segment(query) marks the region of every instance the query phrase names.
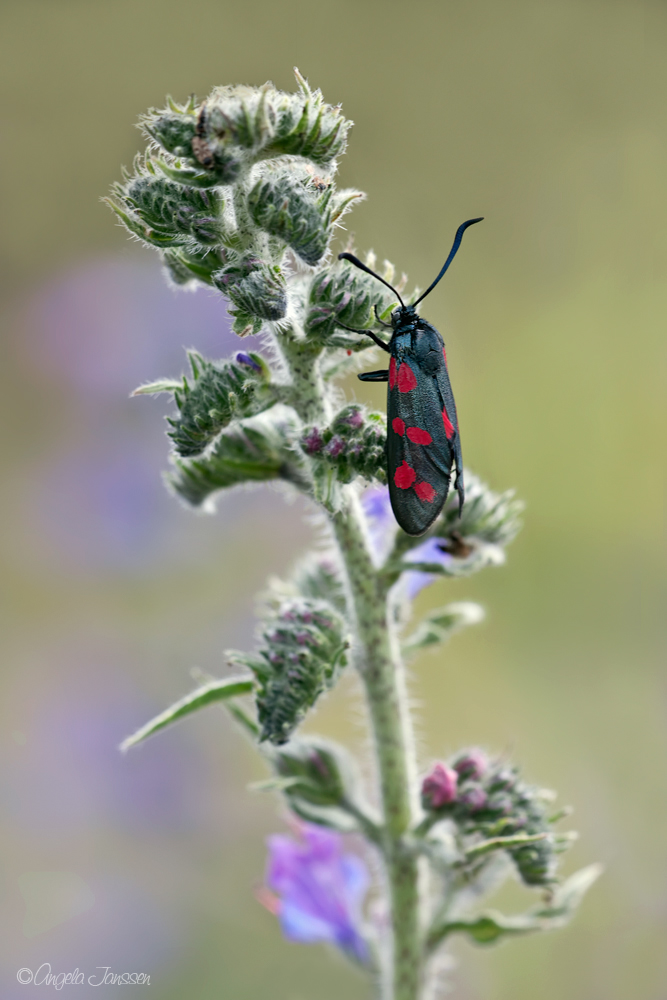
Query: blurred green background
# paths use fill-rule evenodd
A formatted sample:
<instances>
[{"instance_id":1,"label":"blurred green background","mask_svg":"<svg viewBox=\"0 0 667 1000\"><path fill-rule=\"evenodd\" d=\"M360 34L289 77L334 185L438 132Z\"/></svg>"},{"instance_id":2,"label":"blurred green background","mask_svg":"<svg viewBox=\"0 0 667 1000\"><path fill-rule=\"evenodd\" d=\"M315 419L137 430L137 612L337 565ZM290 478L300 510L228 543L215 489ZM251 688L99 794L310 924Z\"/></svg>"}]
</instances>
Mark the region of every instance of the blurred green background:
<instances>
[{"instance_id":1,"label":"blurred green background","mask_svg":"<svg viewBox=\"0 0 667 1000\"><path fill-rule=\"evenodd\" d=\"M183 345L221 356L234 348L221 303L206 293L178 296L163 285L154 255L131 244L98 200L143 143L132 124L147 106L233 81L292 88L294 64L356 123L340 180L370 193L348 222L360 249L373 248L424 286L439 269L458 222L484 214L425 313L446 335L467 464L498 490L513 486L527 502L525 527L504 568L423 592L419 610L454 598L482 600L488 621L416 664L412 675L424 760L472 742L513 753L528 778L558 789L573 806L581 840L566 861L566 871L598 859L608 868L570 929L484 951L457 942L453 995L462 1000L662 1000L667 994L667 904L664 635L664 331L667 312L667 10L662 2L612 0L332 1L4 0L0 6L0 69L4 144L1 252L3 511L1 526L3 779L2 997L42 995L16 981L16 970L50 961L54 972L101 967L151 973L152 995L160 1000L326 1000L368 997L364 981L323 948L283 944L274 919L252 898L264 865L264 834L284 826L271 799L246 794L245 784L263 773L223 714L212 710L121 760L114 747L134 726L190 688L189 668L222 669L221 649L251 642L253 595L270 573L284 571L311 533L301 508L268 491L229 497L213 520L186 513L161 490L166 456L161 402L126 399L138 381L180 372ZM359 746L363 740L348 680L317 713L316 727ZM349 390L381 407L384 392L353 383Z\"/></svg>"}]
</instances>

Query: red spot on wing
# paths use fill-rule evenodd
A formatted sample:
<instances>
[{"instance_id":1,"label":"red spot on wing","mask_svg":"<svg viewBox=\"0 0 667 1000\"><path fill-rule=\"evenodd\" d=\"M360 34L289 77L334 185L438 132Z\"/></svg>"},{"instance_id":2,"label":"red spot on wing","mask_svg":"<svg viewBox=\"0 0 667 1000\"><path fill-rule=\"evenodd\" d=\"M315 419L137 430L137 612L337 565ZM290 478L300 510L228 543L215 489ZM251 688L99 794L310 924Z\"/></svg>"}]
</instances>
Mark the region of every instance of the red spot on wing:
<instances>
[{"instance_id":1,"label":"red spot on wing","mask_svg":"<svg viewBox=\"0 0 667 1000\"><path fill-rule=\"evenodd\" d=\"M454 428L449 418L445 407L443 407L442 415L446 436L449 440L453 437L454 433Z\"/></svg>"},{"instance_id":2,"label":"red spot on wing","mask_svg":"<svg viewBox=\"0 0 667 1000\"><path fill-rule=\"evenodd\" d=\"M411 367L404 361L399 367L397 380L399 392L406 393L414 390L417 386L417 379Z\"/></svg>"},{"instance_id":3,"label":"red spot on wing","mask_svg":"<svg viewBox=\"0 0 667 1000\"><path fill-rule=\"evenodd\" d=\"M432 436L427 431L417 427L409 427L407 430L407 436L410 441L417 444L428 445L432 443Z\"/></svg>"},{"instance_id":4,"label":"red spot on wing","mask_svg":"<svg viewBox=\"0 0 667 1000\"><path fill-rule=\"evenodd\" d=\"M416 478L415 470L404 461L403 461L402 465L396 469L394 476L394 484L400 489L408 489L414 482Z\"/></svg>"},{"instance_id":5,"label":"red spot on wing","mask_svg":"<svg viewBox=\"0 0 667 1000\"><path fill-rule=\"evenodd\" d=\"M395 358L392 356L390 361L389 370L389 386L391 390L395 387L397 379L396 364Z\"/></svg>"},{"instance_id":6,"label":"red spot on wing","mask_svg":"<svg viewBox=\"0 0 667 1000\"><path fill-rule=\"evenodd\" d=\"M404 435L405 431L405 422L399 417L397 417L392 420L392 428L394 432L402 436Z\"/></svg>"},{"instance_id":7,"label":"red spot on wing","mask_svg":"<svg viewBox=\"0 0 667 1000\"><path fill-rule=\"evenodd\" d=\"M443 355L445 363L446 367L447 365L447 359L445 347L443 345Z\"/></svg>"},{"instance_id":8,"label":"red spot on wing","mask_svg":"<svg viewBox=\"0 0 667 1000\"><path fill-rule=\"evenodd\" d=\"M436 496L436 492L432 485L424 481L415 484L414 488L417 495L421 500L431 503L433 502Z\"/></svg>"}]
</instances>

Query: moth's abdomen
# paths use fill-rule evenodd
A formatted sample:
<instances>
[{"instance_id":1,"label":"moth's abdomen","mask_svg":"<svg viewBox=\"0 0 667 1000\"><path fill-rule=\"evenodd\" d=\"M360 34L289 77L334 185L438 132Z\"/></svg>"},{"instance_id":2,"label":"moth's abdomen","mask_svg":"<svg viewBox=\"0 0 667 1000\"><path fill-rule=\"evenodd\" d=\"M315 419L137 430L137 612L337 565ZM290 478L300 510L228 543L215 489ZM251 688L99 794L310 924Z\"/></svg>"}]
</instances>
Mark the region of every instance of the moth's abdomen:
<instances>
[{"instance_id":1,"label":"moth's abdomen","mask_svg":"<svg viewBox=\"0 0 667 1000\"><path fill-rule=\"evenodd\" d=\"M440 354L435 366L429 352L420 365L416 355L405 353L401 359L392 356L389 369L388 402L388 436L387 447L390 497L396 520L409 535L422 535L438 516L447 498L454 455L450 442L456 431L442 400L437 378L432 369L444 364Z\"/></svg>"}]
</instances>

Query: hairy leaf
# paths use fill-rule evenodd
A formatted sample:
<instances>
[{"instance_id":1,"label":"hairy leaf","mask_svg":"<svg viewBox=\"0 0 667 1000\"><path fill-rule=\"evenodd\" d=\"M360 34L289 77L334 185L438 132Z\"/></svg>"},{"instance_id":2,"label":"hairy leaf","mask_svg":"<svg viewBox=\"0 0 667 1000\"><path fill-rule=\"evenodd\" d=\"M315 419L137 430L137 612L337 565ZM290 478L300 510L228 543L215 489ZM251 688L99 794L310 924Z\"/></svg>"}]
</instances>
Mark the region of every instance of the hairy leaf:
<instances>
[{"instance_id":1,"label":"hairy leaf","mask_svg":"<svg viewBox=\"0 0 667 1000\"><path fill-rule=\"evenodd\" d=\"M143 726L121 744L120 749L124 751L144 740L158 731L189 714L215 702L250 693L255 687L254 680L247 678L239 677L212 681L208 682L175 703Z\"/></svg>"}]
</instances>

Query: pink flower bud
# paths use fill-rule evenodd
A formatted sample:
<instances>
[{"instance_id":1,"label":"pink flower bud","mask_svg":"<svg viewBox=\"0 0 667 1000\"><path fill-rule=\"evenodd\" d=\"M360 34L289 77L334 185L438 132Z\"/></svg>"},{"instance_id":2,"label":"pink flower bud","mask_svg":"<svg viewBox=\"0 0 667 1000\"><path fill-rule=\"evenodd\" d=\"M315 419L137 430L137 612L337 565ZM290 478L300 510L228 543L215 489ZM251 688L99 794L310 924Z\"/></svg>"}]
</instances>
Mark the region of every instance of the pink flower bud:
<instances>
[{"instance_id":1,"label":"pink flower bud","mask_svg":"<svg viewBox=\"0 0 667 1000\"><path fill-rule=\"evenodd\" d=\"M487 802L487 795L483 788L479 786L471 786L464 791L459 797L459 803L467 808L471 812L475 812L483 808Z\"/></svg>"},{"instance_id":2,"label":"pink flower bud","mask_svg":"<svg viewBox=\"0 0 667 1000\"><path fill-rule=\"evenodd\" d=\"M309 430L302 440L302 445L307 454L312 455L322 450L324 442L318 428L314 427Z\"/></svg>"},{"instance_id":3,"label":"pink flower bud","mask_svg":"<svg viewBox=\"0 0 667 1000\"><path fill-rule=\"evenodd\" d=\"M455 801L457 793L457 784L458 776L456 771L438 762L433 767L422 783L422 801L425 808L432 809L438 809Z\"/></svg>"},{"instance_id":4,"label":"pink flower bud","mask_svg":"<svg viewBox=\"0 0 667 1000\"><path fill-rule=\"evenodd\" d=\"M460 756L454 763L453 767L461 778L479 780L484 774L488 766L488 760L486 755L481 749L475 748Z\"/></svg>"},{"instance_id":5,"label":"pink flower bud","mask_svg":"<svg viewBox=\"0 0 667 1000\"><path fill-rule=\"evenodd\" d=\"M345 442L343 438L338 435L335 435L324 449L325 453L334 458L338 457L345 448Z\"/></svg>"}]
</instances>

